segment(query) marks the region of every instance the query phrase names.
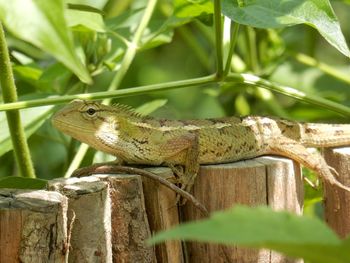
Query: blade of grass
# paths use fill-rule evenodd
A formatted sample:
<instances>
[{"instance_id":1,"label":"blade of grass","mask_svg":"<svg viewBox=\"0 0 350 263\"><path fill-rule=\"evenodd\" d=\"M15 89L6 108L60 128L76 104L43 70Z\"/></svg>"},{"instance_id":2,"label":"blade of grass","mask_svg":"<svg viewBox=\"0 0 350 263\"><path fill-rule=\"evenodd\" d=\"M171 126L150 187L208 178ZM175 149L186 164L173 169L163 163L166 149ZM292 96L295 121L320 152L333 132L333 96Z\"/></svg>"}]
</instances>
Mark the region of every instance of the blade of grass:
<instances>
[{"instance_id":1,"label":"blade of grass","mask_svg":"<svg viewBox=\"0 0 350 263\"><path fill-rule=\"evenodd\" d=\"M22 126L20 114L18 110L6 111L7 119L12 141L14 153L17 165L20 175L24 177L35 178L35 174L31 158L29 149L27 143L24 130ZM4 32L1 21L0 24L0 81L2 89L3 99L5 103L17 102L17 94L15 85L13 75L9 54Z\"/></svg>"}]
</instances>

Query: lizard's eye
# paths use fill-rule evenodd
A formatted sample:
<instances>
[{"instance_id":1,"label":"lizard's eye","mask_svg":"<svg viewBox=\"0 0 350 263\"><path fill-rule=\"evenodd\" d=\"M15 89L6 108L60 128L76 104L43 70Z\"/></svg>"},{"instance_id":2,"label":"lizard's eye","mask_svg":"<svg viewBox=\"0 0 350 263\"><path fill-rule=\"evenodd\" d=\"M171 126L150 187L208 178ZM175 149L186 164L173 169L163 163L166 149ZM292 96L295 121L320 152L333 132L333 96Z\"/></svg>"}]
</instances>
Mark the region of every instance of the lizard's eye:
<instances>
[{"instance_id":1,"label":"lizard's eye","mask_svg":"<svg viewBox=\"0 0 350 263\"><path fill-rule=\"evenodd\" d=\"M86 112L89 116L93 116L96 112L97 111L93 108L88 108L86 111Z\"/></svg>"}]
</instances>

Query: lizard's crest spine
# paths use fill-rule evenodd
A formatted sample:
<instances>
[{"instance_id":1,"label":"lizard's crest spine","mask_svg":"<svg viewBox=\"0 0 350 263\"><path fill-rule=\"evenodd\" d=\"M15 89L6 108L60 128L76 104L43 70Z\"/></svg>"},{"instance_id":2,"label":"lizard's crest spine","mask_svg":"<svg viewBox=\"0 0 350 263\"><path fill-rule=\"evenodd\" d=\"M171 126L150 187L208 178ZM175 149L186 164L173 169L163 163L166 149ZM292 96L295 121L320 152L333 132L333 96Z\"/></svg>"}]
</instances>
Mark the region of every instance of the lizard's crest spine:
<instances>
[{"instance_id":1,"label":"lizard's crest spine","mask_svg":"<svg viewBox=\"0 0 350 263\"><path fill-rule=\"evenodd\" d=\"M146 118L147 116L142 114L138 112L133 108L130 106L124 104L120 104L119 103L111 105L112 111L117 113L121 113L131 117L142 118Z\"/></svg>"}]
</instances>

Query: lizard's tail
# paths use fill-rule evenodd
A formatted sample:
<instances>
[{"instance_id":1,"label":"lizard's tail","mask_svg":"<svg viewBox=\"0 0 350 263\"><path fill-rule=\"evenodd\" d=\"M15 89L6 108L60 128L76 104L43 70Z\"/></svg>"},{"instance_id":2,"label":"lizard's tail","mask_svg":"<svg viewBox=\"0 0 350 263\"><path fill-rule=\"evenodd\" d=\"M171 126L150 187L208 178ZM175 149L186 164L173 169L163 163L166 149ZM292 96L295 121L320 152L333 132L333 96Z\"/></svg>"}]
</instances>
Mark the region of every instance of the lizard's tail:
<instances>
[{"instance_id":1,"label":"lizard's tail","mask_svg":"<svg viewBox=\"0 0 350 263\"><path fill-rule=\"evenodd\" d=\"M300 139L303 145L310 147L333 147L350 145L350 124L327 124L305 123L301 125L300 135Z\"/></svg>"}]
</instances>

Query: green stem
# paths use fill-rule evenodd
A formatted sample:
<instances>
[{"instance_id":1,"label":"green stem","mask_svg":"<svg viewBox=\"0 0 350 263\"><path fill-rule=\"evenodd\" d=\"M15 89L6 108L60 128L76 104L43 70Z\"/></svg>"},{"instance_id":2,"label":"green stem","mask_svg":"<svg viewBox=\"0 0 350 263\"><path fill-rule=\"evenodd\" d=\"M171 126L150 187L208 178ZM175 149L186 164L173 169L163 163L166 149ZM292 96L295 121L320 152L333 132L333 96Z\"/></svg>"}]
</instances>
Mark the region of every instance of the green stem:
<instances>
[{"instance_id":1,"label":"green stem","mask_svg":"<svg viewBox=\"0 0 350 263\"><path fill-rule=\"evenodd\" d=\"M239 24L232 21L231 20L230 31L230 43L229 50L225 67L224 72L224 76L227 76L231 67L231 64L232 58L237 40L237 38L239 30Z\"/></svg>"},{"instance_id":2,"label":"green stem","mask_svg":"<svg viewBox=\"0 0 350 263\"><path fill-rule=\"evenodd\" d=\"M140 95L157 91L162 91L179 88L190 87L195 87L201 85L205 85L217 83L216 76L214 75L210 75L208 76L191 79L144 86L125 89L108 92L99 92L87 94L81 94L57 97L44 99L32 100L10 103L0 105L0 111L18 109L64 103L76 99L96 100L111 97L122 97ZM238 74L230 73L223 81L227 83L240 83L255 87L261 87L305 102L324 107L338 113L346 116L350 116L350 108L317 96L310 95L293 88L274 83L251 74Z\"/></svg>"},{"instance_id":3,"label":"green stem","mask_svg":"<svg viewBox=\"0 0 350 263\"><path fill-rule=\"evenodd\" d=\"M31 162L30 152L27 143L23 127L21 121L20 112L17 110L13 110L11 111L7 111L6 114L12 142L15 157L20 174L24 177L35 178L35 174L32 161ZM17 94L15 85L13 75L9 54L4 32L1 22L0 23L0 81L2 89L3 99L4 103L12 103L17 101Z\"/></svg>"},{"instance_id":4,"label":"green stem","mask_svg":"<svg viewBox=\"0 0 350 263\"><path fill-rule=\"evenodd\" d=\"M147 26L150 20L157 2L157 0L149 0L145 9L143 16L131 42L129 44L122 61L119 69L117 73L113 79L107 91L113 91L117 89L130 66L135 56L141 40L143 33ZM110 102L110 98L104 102L108 103Z\"/></svg>"},{"instance_id":5,"label":"green stem","mask_svg":"<svg viewBox=\"0 0 350 263\"><path fill-rule=\"evenodd\" d=\"M187 27L180 27L178 30L179 33L188 46L192 49L194 53L204 68L205 68L209 73L211 69L210 65L210 61L206 50L200 45L198 45L198 41L196 41L195 37Z\"/></svg>"},{"instance_id":6,"label":"green stem","mask_svg":"<svg viewBox=\"0 0 350 263\"><path fill-rule=\"evenodd\" d=\"M90 146L84 143L81 143L69 166L66 172L65 173L64 178L69 178L75 170L79 167L85 156Z\"/></svg>"},{"instance_id":7,"label":"green stem","mask_svg":"<svg viewBox=\"0 0 350 263\"><path fill-rule=\"evenodd\" d=\"M223 40L222 27L221 4L221 0L214 0L214 15L215 35L216 48L217 66L217 70L216 75L218 79L221 79L223 75Z\"/></svg>"},{"instance_id":8,"label":"green stem","mask_svg":"<svg viewBox=\"0 0 350 263\"><path fill-rule=\"evenodd\" d=\"M0 105L0 111L6 111L15 109L19 109L33 107L66 103L74 99L95 100L109 98L113 97L113 98L145 94L154 91L163 91L172 89L188 87L208 84L215 83L215 79L216 79L214 75L210 75L205 77L169 82L149 85L138 87L124 89L112 91L108 91L92 93L87 93L71 95L50 97L49 98L32 100L22 101L4 104Z\"/></svg>"},{"instance_id":9,"label":"green stem","mask_svg":"<svg viewBox=\"0 0 350 263\"><path fill-rule=\"evenodd\" d=\"M345 116L350 117L350 108L348 107L332 101L330 101L321 97L311 95L290 87L274 83L251 74L228 74L230 75L224 80L228 82L239 83L243 83L250 86L257 87L261 87L287 96L292 97L301 101L322 107L341 114Z\"/></svg>"},{"instance_id":10,"label":"green stem","mask_svg":"<svg viewBox=\"0 0 350 263\"><path fill-rule=\"evenodd\" d=\"M256 74L258 74L260 70L259 68L257 50L256 35L254 30L252 27L246 26L245 28L246 36L248 51L248 65L249 65L251 70Z\"/></svg>"},{"instance_id":11,"label":"green stem","mask_svg":"<svg viewBox=\"0 0 350 263\"><path fill-rule=\"evenodd\" d=\"M331 76L348 84L350 84L350 79L349 74L346 74L337 70L333 67L321 62L320 62L313 58L305 54L299 53L293 55L294 58L299 62L309 66L315 67L319 69L325 73Z\"/></svg>"}]
</instances>

